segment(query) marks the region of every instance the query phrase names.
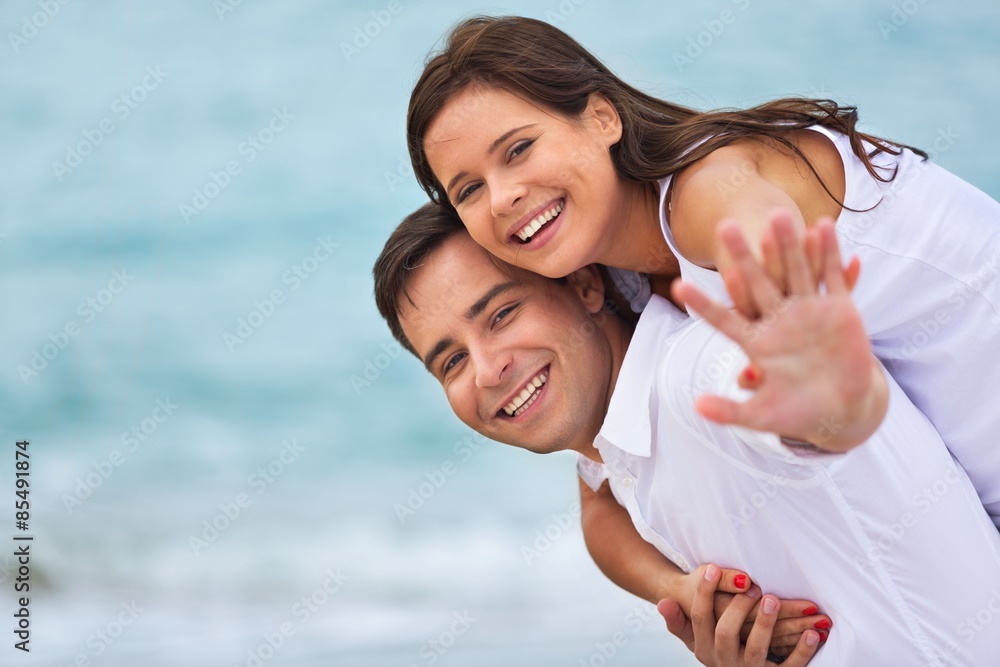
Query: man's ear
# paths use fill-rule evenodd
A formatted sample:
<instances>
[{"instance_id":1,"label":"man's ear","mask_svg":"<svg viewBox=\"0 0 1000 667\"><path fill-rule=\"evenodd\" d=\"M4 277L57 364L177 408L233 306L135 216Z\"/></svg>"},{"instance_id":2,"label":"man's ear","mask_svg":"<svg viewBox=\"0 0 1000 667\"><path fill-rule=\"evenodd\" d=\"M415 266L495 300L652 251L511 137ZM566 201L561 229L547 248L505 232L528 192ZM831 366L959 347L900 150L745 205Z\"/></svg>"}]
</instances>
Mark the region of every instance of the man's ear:
<instances>
[{"instance_id":1,"label":"man's ear","mask_svg":"<svg viewBox=\"0 0 1000 667\"><path fill-rule=\"evenodd\" d=\"M597 265L591 264L580 269L568 275L566 279L571 287L583 303L587 311L591 314L596 314L603 309L605 301L605 286Z\"/></svg>"},{"instance_id":2,"label":"man's ear","mask_svg":"<svg viewBox=\"0 0 1000 667\"><path fill-rule=\"evenodd\" d=\"M617 107L603 94L595 92L590 94L585 112L586 117L592 120L596 129L605 140L609 148L620 141L623 132L621 118Z\"/></svg>"}]
</instances>

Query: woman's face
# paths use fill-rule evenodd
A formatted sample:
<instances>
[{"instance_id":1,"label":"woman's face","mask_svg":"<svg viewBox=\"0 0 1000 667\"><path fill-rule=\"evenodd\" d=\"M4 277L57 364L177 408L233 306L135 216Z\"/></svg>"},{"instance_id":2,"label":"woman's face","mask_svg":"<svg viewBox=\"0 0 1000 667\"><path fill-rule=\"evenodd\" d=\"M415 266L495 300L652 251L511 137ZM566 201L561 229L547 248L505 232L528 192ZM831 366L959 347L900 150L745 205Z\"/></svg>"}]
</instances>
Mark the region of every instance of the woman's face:
<instances>
[{"instance_id":1,"label":"woman's face","mask_svg":"<svg viewBox=\"0 0 1000 667\"><path fill-rule=\"evenodd\" d=\"M615 214L623 204L623 187L611 161L609 150L621 137L620 119L614 107L604 98L594 94L580 119L570 119L531 103L501 89L474 84L451 98L430 125L423 142L429 164L474 240L491 253L511 264L554 278L562 277L590 263L599 262L613 240Z\"/></svg>"}]
</instances>

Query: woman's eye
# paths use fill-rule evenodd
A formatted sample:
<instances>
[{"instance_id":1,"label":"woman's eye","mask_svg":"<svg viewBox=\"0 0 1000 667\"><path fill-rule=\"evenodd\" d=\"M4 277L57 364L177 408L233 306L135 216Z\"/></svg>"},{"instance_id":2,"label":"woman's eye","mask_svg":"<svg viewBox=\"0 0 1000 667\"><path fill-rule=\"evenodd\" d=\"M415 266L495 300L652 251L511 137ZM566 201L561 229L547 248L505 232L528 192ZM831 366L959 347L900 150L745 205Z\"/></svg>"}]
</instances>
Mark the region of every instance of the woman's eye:
<instances>
[{"instance_id":1,"label":"woman's eye","mask_svg":"<svg viewBox=\"0 0 1000 667\"><path fill-rule=\"evenodd\" d=\"M462 203L465 199L476 191L480 186L480 184L472 184L461 190L458 195L456 203Z\"/></svg>"},{"instance_id":2,"label":"woman's eye","mask_svg":"<svg viewBox=\"0 0 1000 667\"><path fill-rule=\"evenodd\" d=\"M533 140L526 140L519 143L512 147L508 155L508 161L518 156L522 153L529 147L533 144Z\"/></svg>"}]
</instances>

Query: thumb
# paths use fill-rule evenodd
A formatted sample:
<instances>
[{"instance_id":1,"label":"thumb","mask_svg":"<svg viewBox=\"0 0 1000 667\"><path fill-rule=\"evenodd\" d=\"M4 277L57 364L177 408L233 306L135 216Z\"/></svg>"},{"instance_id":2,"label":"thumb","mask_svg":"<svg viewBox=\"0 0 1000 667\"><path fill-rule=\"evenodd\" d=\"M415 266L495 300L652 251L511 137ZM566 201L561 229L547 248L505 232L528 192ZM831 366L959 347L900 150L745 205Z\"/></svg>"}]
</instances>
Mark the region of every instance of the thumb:
<instances>
[{"instance_id":1,"label":"thumb","mask_svg":"<svg viewBox=\"0 0 1000 667\"><path fill-rule=\"evenodd\" d=\"M657 610L665 620L669 632L679 638L688 646L689 650L693 650L694 639L693 628L689 620L677 603L669 599L662 599L657 606Z\"/></svg>"}]
</instances>

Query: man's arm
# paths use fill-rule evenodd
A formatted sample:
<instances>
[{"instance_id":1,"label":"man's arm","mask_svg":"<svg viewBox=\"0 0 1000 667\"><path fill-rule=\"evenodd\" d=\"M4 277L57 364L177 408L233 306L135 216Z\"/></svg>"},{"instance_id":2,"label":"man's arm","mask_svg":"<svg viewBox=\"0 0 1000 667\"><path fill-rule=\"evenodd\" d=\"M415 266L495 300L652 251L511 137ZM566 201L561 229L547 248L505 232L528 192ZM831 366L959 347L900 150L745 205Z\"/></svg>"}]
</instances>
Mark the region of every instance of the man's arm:
<instances>
[{"instance_id":1,"label":"man's arm","mask_svg":"<svg viewBox=\"0 0 1000 667\"><path fill-rule=\"evenodd\" d=\"M888 405L888 388L882 367L873 354L859 313L851 300L832 224L823 220L799 239L786 215L772 216L771 226L784 266L785 286L778 286L751 253L739 228L734 223L723 223L718 230L720 244L724 244L735 262L726 277L727 289L743 294L761 316L753 320L712 300L694 286L675 282L674 295L700 314L713 326L743 348L752 363L762 371L763 379L750 399L742 403L710 395L700 397L695 407L708 420L771 432L810 443L825 451L844 452L866 441L883 421ZM825 293L817 286L813 265L818 257Z\"/></svg>"}]
</instances>

